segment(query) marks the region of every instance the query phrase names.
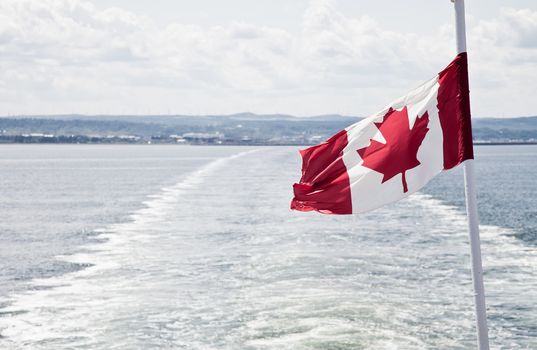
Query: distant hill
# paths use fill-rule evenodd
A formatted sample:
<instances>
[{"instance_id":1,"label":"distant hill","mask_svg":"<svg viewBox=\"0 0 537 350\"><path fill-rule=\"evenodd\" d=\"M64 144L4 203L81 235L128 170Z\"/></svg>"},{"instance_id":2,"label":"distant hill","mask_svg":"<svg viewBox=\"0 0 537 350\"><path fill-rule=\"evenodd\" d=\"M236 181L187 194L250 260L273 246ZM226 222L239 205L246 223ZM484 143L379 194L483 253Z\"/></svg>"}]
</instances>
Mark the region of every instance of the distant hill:
<instances>
[{"instance_id":1,"label":"distant hill","mask_svg":"<svg viewBox=\"0 0 537 350\"><path fill-rule=\"evenodd\" d=\"M503 118L475 118L473 121L473 131L474 139L486 141L506 141L510 140L529 141L537 141L537 116L531 117Z\"/></svg>"},{"instance_id":2,"label":"distant hill","mask_svg":"<svg viewBox=\"0 0 537 350\"><path fill-rule=\"evenodd\" d=\"M133 142L144 142L150 140L157 142L175 142L186 134L192 139L197 138L199 142L208 139L224 143L238 143L242 142L280 144L305 144L319 142L340 130L358 121L359 117L335 115L326 115L307 117L297 117L282 114L260 115L249 113L241 113L229 115L189 116L183 115L157 116L99 115L48 115L0 117L0 142L19 142L26 139L20 137L15 140L14 136L27 135L26 141L39 142L39 135L47 135L49 142L56 142L58 136L83 136L92 138L93 142L101 142L100 138L115 141L116 137ZM516 118L477 118L473 119L474 139L483 142L537 142L537 117L520 117ZM77 138L76 143L83 139ZM28 135L35 135L31 139Z\"/></svg>"}]
</instances>

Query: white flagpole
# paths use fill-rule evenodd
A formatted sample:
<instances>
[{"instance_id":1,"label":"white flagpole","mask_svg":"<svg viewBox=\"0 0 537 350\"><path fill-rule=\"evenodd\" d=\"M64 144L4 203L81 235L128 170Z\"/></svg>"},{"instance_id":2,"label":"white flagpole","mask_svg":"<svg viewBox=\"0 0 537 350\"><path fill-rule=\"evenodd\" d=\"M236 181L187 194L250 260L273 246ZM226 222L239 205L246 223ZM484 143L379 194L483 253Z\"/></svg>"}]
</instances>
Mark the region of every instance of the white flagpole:
<instances>
[{"instance_id":1,"label":"white flagpole","mask_svg":"<svg viewBox=\"0 0 537 350\"><path fill-rule=\"evenodd\" d=\"M489 344L486 311L484 286L479 231L479 224L477 208L474 168L474 159L469 159L464 162L464 172L465 192L471 252L472 268L472 274L476 315L478 342L478 350L489 350ZM466 52L466 41L465 18L464 0L450 0L454 3L456 19L456 35L457 53Z\"/></svg>"}]
</instances>

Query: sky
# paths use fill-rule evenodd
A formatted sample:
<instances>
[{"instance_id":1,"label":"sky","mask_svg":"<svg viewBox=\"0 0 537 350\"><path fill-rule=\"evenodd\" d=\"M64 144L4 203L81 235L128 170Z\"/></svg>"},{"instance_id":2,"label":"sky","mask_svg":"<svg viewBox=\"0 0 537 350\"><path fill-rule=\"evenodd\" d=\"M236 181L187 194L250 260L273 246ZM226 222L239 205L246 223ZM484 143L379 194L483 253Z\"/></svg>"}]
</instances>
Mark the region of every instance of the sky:
<instances>
[{"instance_id":1,"label":"sky","mask_svg":"<svg viewBox=\"0 0 537 350\"><path fill-rule=\"evenodd\" d=\"M450 0L365 1L357 0L88 0L0 0L0 115L67 114L182 114L197 115L248 112L263 114L281 113L305 116L337 113L345 115L366 116L382 109L386 104L432 77L446 66L455 56L454 11ZM467 29L472 113L476 117L508 117L537 115L537 0L467 0Z\"/></svg>"}]
</instances>

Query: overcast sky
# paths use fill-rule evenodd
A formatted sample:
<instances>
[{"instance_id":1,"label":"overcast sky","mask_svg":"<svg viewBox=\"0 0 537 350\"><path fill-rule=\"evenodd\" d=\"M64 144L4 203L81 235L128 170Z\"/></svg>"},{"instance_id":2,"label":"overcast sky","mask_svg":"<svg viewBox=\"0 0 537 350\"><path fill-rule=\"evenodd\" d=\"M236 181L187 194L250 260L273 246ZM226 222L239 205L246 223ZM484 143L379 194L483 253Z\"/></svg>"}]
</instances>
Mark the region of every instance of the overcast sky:
<instances>
[{"instance_id":1,"label":"overcast sky","mask_svg":"<svg viewBox=\"0 0 537 350\"><path fill-rule=\"evenodd\" d=\"M315 115L333 113L362 116L371 114L444 68L455 56L453 4L448 0L365 1L353 0L50 0L0 0L0 115L81 113L90 114L223 114L247 111L258 113L284 113L298 115ZM537 114L537 0L467 0L467 19L471 98L473 115L505 117Z\"/></svg>"}]
</instances>

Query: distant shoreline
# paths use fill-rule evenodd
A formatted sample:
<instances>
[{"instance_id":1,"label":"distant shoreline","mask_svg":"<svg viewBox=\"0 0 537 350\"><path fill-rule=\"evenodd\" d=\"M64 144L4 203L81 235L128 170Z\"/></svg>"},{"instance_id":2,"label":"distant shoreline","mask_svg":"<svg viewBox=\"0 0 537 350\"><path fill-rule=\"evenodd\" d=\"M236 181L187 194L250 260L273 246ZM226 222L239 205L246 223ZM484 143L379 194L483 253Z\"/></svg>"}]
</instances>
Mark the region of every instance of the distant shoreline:
<instances>
[{"instance_id":1,"label":"distant shoreline","mask_svg":"<svg viewBox=\"0 0 537 350\"><path fill-rule=\"evenodd\" d=\"M491 145L489 146L500 145L537 145L537 142L474 142L473 144L476 146L486 146Z\"/></svg>"},{"instance_id":2,"label":"distant shoreline","mask_svg":"<svg viewBox=\"0 0 537 350\"><path fill-rule=\"evenodd\" d=\"M161 142L34 142L0 142L0 146L5 145L83 145L109 145L126 146L130 145L145 146L210 146L228 146L273 147L277 146L286 147L290 146L303 147L308 147L316 145L314 144L280 143L264 143L262 142L258 143L254 142L250 143L231 142L227 143L183 143ZM482 142L479 141L472 143L476 146L502 146L509 145L514 146L537 145L537 142Z\"/></svg>"},{"instance_id":3,"label":"distant shoreline","mask_svg":"<svg viewBox=\"0 0 537 350\"><path fill-rule=\"evenodd\" d=\"M126 116L122 117L112 116L49 116L18 118L0 118L0 144L175 144L203 145L304 146L319 144L333 135L361 119L356 117L340 116L322 116L307 118L299 118L287 115L258 115L245 113L225 116L177 116L173 117L153 116ZM473 136L476 145L528 145L537 144L537 117L503 119L486 118L473 120Z\"/></svg>"}]
</instances>

